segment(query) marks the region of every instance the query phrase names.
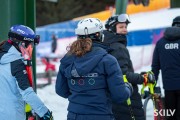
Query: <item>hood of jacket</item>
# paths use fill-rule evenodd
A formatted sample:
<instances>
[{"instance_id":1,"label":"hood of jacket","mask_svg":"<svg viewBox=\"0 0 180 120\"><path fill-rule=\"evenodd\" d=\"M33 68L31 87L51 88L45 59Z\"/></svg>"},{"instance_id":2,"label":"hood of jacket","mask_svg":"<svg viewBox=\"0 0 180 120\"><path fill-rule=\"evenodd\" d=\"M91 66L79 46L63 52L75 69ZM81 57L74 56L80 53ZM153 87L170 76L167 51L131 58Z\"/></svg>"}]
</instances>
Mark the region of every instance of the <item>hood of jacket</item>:
<instances>
[{"instance_id":1,"label":"hood of jacket","mask_svg":"<svg viewBox=\"0 0 180 120\"><path fill-rule=\"evenodd\" d=\"M81 57L76 57L75 55L71 55L67 54L61 59L61 64L64 66L66 77L77 76L75 77L84 76L91 72L97 65L107 53L108 52L104 49L100 47L98 47L95 45L93 45L92 50Z\"/></svg>"},{"instance_id":2,"label":"hood of jacket","mask_svg":"<svg viewBox=\"0 0 180 120\"><path fill-rule=\"evenodd\" d=\"M127 39L126 35L119 34L115 34L106 30L103 31L104 35L104 42L110 44L116 42L117 42L124 44L126 47L127 45Z\"/></svg>"},{"instance_id":3,"label":"hood of jacket","mask_svg":"<svg viewBox=\"0 0 180 120\"><path fill-rule=\"evenodd\" d=\"M23 57L22 57L20 52L12 45L7 42L6 42L1 46L0 53L0 64L6 64L19 59L23 59Z\"/></svg>"},{"instance_id":4,"label":"hood of jacket","mask_svg":"<svg viewBox=\"0 0 180 120\"><path fill-rule=\"evenodd\" d=\"M170 27L166 29L164 33L164 38L171 41L180 39L180 27Z\"/></svg>"}]
</instances>

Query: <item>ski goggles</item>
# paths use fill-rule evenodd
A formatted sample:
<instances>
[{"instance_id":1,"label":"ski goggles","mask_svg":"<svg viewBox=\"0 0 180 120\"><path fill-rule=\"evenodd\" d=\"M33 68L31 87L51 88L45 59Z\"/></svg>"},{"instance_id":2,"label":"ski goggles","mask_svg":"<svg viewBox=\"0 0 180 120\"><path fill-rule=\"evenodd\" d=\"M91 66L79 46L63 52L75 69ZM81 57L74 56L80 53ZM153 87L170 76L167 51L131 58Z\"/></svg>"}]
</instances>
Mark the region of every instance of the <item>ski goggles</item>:
<instances>
[{"instance_id":1,"label":"ski goggles","mask_svg":"<svg viewBox=\"0 0 180 120\"><path fill-rule=\"evenodd\" d=\"M119 23L120 22L125 23L123 22L130 23L131 22L129 16L126 14L120 14L117 19Z\"/></svg>"},{"instance_id":2,"label":"ski goggles","mask_svg":"<svg viewBox=\"0 0 180 120\"><path fill-rule=\"evenodd\" d=\"M34 41L34 45L38 45L40 41L40 35L36 35Z\"/></svg>"},{"instance_id":3,"label":"ski goggles","mask_svg":"<svg viewBox=\"0 0 180 120\"><path fill-rule=\"evenodd\" d=\"M40 41L40 36L39 35L35 35L37 36L35 37L33 42L24 41L20 41L18 44L18 46L21 52L23 57L24 57L25 60L31 60L32 58L32 54L34 45L38 45Z\"/></svg>"}]
</instances>

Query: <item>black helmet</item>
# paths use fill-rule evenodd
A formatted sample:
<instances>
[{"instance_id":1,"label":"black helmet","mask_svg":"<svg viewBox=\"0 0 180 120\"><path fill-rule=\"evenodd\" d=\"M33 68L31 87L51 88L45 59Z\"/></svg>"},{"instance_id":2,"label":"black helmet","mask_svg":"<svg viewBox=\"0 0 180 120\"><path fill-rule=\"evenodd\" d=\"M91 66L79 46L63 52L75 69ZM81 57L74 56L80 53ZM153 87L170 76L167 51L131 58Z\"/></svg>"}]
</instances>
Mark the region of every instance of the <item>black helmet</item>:
<instances>
[{"instance_id":1,"label":"black helmet","mask_svg":"<svg viewBox=\"0 0 180 120\"><path fill-rule=\"evenodd\" d=\"M115 27L117 23L124 23L129 24L130 22L129 16L126 14L119 14L121 15L116 15L112 16L106 21L105 26L106 29L113 32L116 32L116 27Z\"/></svg>"},{"instance_id":2,"label":"black helmet","mask_svg":"<svg viewBox=\"0 0 180 120\"><path fill-rule=\"evenodd\" d=\"M107 21L106 20L105 27L108 31L110 27L115 25L116 22L117 24L117 19L118 15L113 15L115 16L111 16Z\"/></svg>"},{"instance_id":3,"label":"black helmet","mask_svg":"<svg viewBox=\"0 0 180 120\"><path fill-rule=\"evenodd\" d=\"M173 21L172 26L175 26L180 27L180 16L178 16L174 18Z\"/></svg>"}]
</instances>

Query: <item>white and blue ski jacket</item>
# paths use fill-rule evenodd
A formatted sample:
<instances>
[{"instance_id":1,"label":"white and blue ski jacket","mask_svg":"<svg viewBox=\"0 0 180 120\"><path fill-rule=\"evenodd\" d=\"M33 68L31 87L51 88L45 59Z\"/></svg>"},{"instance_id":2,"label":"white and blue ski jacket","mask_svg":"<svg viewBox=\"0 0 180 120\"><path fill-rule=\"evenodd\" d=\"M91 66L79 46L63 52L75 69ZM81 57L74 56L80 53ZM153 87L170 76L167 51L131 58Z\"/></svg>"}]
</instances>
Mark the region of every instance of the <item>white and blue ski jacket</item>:
<instances>
[{"instance_id":1,"label":"white and blue ski jacket","mask_svg":"<svg viewBox=\"0 0 180 120\"><path fill-rule=\"evenodd\" d=\"M25 110L25 103L28 103L39 116L42 117L48 110L48 109L41 101L33 90L32 87L30 87L27 74L21 53L13 46L7 42L6 42L1 46L0 47L0 119L3 120L24 120L26 119Z\"/></svg>"}]
</instances>

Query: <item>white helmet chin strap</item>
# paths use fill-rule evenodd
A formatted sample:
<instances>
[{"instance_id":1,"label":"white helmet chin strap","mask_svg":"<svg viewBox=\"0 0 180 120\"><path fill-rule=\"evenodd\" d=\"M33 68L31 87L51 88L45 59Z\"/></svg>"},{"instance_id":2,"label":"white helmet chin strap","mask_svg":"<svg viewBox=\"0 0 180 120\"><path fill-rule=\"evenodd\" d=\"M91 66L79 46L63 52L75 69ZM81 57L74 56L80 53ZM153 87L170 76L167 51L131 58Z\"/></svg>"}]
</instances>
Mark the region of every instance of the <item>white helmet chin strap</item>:
<instances>
[{"instance_id":1,"label":"white helmet chin strap","mask_svg":"<svg viewBox=\"0 0 180 120\"><path fill-rule=\"evenodd\" d=\"M104 35L103 32L101 38L102 36L101 41L102 42L104 42Z\"/></svg>"},{"instance_id":2,"label":"white helmet chin strap","mask_svg":"<svg viewBox=\"0 0 180 120\"><path fill-rule=\"evenodd\" d=\"M88 35L88 28L86 27L85 26L84 31L85 35Z\"/></svg>"}]
</instances>

